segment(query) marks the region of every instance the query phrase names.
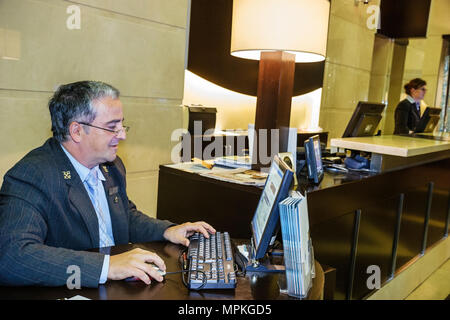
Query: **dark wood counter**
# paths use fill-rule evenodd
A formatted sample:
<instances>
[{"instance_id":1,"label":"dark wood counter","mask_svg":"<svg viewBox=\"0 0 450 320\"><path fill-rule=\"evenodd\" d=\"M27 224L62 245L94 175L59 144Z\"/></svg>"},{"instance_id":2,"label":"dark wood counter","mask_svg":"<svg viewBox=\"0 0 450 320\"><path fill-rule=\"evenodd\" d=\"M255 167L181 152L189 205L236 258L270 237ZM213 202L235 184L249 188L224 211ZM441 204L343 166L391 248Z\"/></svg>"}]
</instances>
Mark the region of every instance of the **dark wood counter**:
<instances>
[{"instance_id":1,"label":"dark wood counter","mask_svg":"<svg viewBox=\"0 0 450 320\"><path fill-rule=\"evenodd\" d=\"M149 286L142 282L110 281L96 288L86 288L70 290L66 287L0 287L0 300L52 300L68 298L78 295L94 300L201 300L205 299L224 300L276 300L295 299L285 294L281 294L277 283L279 274L267 273L247 273L246 277L237 277L237 289L189 291L184 285L181 279L181 274L166 275L164 281L160 283L153 281ZM181 270L178 259L184 247L165 242L153 242L149 243L122 245L110 248L112 256L135 248L140 248L155 252L165 261L167 272ZM315 262L316 276L313 280L313 285L306 299L317 300L323 297L324 274L320 264Z\"/></svg>"},{"instance_id":2,"label":"dark wood counter","mask_svg":"<svg viewBox=\"0 0 450 320\"><path fill-rule=\"evenodd\" d=\"M391 279L398 270L448 234L450 206L450 158L393 171L370 175L326 173L321 185L315 186L300 181L299 189L307 192L308 209L311 235L316 259L324 264L337 269L335 299L361 299L374 291L367 288L366 283L368 277L367 268L374 265L380 267L381 284ZM250 223L257 205L262 189L254 186L244 186L216 180L190 173L161 166L159 174L158 204L157 217L177 222L203 220L212 224L215 228L225 231L229 231L232 237L251 238Z\"/></svg>"}]
</instances>

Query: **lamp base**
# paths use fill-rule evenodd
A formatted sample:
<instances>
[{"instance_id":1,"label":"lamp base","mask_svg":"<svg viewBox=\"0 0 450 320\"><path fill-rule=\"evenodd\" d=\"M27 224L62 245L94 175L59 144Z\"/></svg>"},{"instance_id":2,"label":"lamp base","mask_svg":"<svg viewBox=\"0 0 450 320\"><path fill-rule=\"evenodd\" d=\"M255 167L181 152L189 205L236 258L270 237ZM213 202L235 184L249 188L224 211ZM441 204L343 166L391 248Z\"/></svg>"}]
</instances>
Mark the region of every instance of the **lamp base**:
<instances>
[{"instance_id":1,"label":"lamp base","mask_svg":"<svg viewBox=\"0 0 450 320\"><path fill-rule=\"evenodd\" d=\"M287 145L287 141L279 141L288 137L279 133L278 137L272 144L272 129L289 128L295 68L295 54L279 51L273 52L262 52L259 67L256 112L255 121L256 139L253 145L253 154L256 158L251 160L254 162L252 168L258 170L263 167L267 167L271 164L265 159L272 158L276 154L287 150L280 150L280 145ZM265 139L261 136L266 134ZM261 129L268 129L262 132ZM266 141L262 146L262 142Z\"/></svg>"}]
</instances>

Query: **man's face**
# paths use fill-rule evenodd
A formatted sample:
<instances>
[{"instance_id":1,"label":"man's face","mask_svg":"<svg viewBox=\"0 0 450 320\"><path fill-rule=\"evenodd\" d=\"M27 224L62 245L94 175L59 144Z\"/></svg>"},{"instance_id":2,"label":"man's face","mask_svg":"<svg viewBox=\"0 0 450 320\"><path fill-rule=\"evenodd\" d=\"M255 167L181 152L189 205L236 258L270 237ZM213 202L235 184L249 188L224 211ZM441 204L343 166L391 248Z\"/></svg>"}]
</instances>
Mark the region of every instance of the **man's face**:
<instances>
[{"instance_id":1,"label":"man's face","mask_svg":"<svg viewBox=\"0 0 450 320\"><path fill-rule=\"evenodd\" d=\"M82 148L88 167L91 168L101 163L113 161L117 155L119 141L126 139L126 132L123 130L118 134L97 128L84 126L84 130L86 134L83 135ZM119 130L122 128L123 120L123 115L122 104L120 100L109 97L105 97L92 102L97 114L95 119L90 125L111 130Z\"/></svg>"}]
</instances>

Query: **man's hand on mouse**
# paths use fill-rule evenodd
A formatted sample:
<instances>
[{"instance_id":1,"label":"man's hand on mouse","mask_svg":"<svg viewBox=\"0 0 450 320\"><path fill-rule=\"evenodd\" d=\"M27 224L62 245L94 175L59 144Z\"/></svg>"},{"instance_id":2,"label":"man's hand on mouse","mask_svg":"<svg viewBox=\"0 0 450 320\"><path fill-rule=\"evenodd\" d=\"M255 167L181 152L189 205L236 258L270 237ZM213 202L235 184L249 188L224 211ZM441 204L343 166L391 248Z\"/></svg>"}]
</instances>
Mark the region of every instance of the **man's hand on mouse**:
<instances>
[{"instance_id":1,"label":"man's hand on mouse","mask_svg":"<svg viewBox=\"0 0 450 320\"><path fill-rule=\"evenodd\" d=\"M164 261L155 253L138 248L137 248L130 251L110 257L110 260L108 274L108 279L113 280L121 280L133 277L140 279L147 284L151 283L150 277L160 282L164 280L160 273L149 263L153 263L161 270L165 271L166 267Z\"/></svg>"},{"instance_id":2,"label":"man's hand on mouse","mask_svg":"<svg viewBox=\"0 0 450 320\"><path fill-rule=\"evenodd\" d=\"M130 251L110 257L110 260L108 274L108 279L113 280L121 280L131 278L136 278L142 280L145 284L150 284L152 278L160 282L163 281L163 276L149 263L154 263L159 269L165 271L166 267L164 261L155 253L138 248L137 248ZM192 235L196 232L200 232L207 238L216 231L212 226L205 222L202 221L193 223L189 222L171 227L165 230L164 234L164 238L169 241L176 244L189 245L188 237Z\"/></svg>"},{"instance_id":3,"label":"man's hand on mouse","mask_svg":"<svg viewBox=\"0 0 450 320\"><path fill-rule=\"evenodd\" d=\"M187 238L192 235L196 232L200 232L207 238L209 238L209 234L214 234L216 231L212 226L205 222L202 221L198 222L193 223L189 222L174 226L171 227L165 230L164 234L164 238L169 241L176 244L181 244L185 246L189 246L189 241Z\"/></svg>"}]
</instances>

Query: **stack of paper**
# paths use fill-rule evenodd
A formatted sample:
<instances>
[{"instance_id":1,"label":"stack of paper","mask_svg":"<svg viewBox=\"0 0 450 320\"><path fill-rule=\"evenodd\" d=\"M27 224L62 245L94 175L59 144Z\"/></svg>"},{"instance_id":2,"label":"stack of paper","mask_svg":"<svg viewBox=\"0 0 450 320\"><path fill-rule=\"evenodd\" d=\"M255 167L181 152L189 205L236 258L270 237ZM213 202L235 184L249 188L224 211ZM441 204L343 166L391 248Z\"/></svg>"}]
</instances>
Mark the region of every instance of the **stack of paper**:
<instances>
[{"instance_id":1,"label":"stack of paper","mask_svg":"<svg viewBox=\"0 0 450 320\"><path fill-rule=\"evenodd\" d=\"M202 176L204 176L224 181L234 183L246 185L264 186L268 175L267 173L251 170L244 168L239 168L233 169L229 168L220 170L218 170L216 166L215 171L201 173Z\"/></svg>"},{"instance_id":2,"label":"stack of paper","mask_svg":"<svg viewBox=\"0 0 450 320\"><path fill-rule=\"evenodd\" d=\"M209 169L203 165L196 162L183 162L180 163L165 165L166 167L180 170L208 177L219 180L237 184L259 186L264 186L268 175L267 173L246 169L248 168L241 168L223 167L215 166ZM207 160L203 162L211 163L211 160Z\"/></svg>"},{"instance_id":3,"label":"stack of paper","mask_svg":"<svg viewBox=\"0 0 450 320\"><path fill-rule=\"evenodd\" d=\"M212 170L197 162L179 162L181 163L177 163L165 165L167 167L184 171L192 173L200 173L209 172ZM209 160L204 161L207 162L213 165L213 163Z\"/></svg>"},{"instance_id":4,"label":"stack of paper","mask_svg":"<svg viewBox=\"0 0 450 320\"><path fill-rule=\"evenodd\" d=\"M223 157L219 157L215 158L214 162L217 166L218 165L235 168L242 168L251 169L252 161L251 163L251 158L248 156L225 156Z\"/></svg>"},{"instance_id":5,"label":"stack of paper","mask_svg":"<svg viewBox=\"0 0 450 320\"><path fill-rule=\"evenodd\" d=\"M279 203L281 225L283 242L284 257L286 270L286 278L288 295L305 299L312 284L312 280L315 276L314 263L314 257L312 245L309 233L309 222L306 198L296 191L289 197Z\"/></svg>"}]
</instances>

